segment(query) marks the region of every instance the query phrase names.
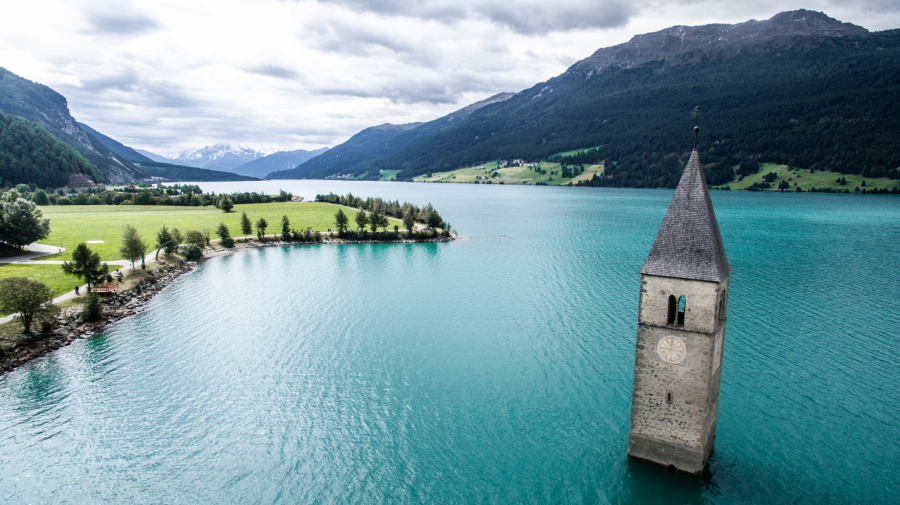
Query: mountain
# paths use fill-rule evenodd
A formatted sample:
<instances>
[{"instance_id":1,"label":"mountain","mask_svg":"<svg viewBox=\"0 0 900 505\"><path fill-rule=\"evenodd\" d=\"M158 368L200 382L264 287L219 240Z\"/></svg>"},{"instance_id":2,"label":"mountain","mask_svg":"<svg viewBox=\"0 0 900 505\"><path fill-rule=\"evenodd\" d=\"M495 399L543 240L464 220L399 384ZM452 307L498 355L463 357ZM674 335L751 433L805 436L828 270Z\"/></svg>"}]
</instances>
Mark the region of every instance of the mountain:
<instances>
[{"instance_id":1,"label":"mountain","mask_svg":"<svg viewBox=\"0 0 900 505\"><path fill-rule=\"evenodd\" d=\"M154 161L164 163L170 163L172 160L168 158L155 154L145 150L135 148L134 151Z\"/></svg>"},{"instance_id":2,"label":"mountain","mask_svg":"<svg viewBox=\"0 0 900 505\"><path fill-rule=\"evenodd\" d=\"M385 124L368 128L355 135L351 139L308 161L293 169L270 173L267 178L272 179L323 178L332 175L368 172L369 178L378 179L378 170L372 168L378 160L386 159L426 142L437 134L463 122L470 116L481 108L507 100L514 96L513 93L500 93L489 98L472 104L436 120L425 123L413 123L401 125Z\"/></svg>"},{"instance_id":3,"label":"mountain","mask_svg":"<svg viewBox=\"0 0 900 505\"><path fill-rule=\"evenodd\" d=\"M401 170L396 179L408 180L418 175L470 166L501 158L544 159L561 152L590 147L597 149L566 159L570 163L605 163L604 176L591 184L636 187L675 187L693 142L691 113L699 103L701 110L698 148L711 186L730 182L735 176L754 172L762 161L787 164L801 168L897 178L900 161L900 53L900 30L875 32L807 10L782 12L767 20L728 25L680 26L636 36L624 44L598 50L560 75L516 94L512 98L485 106L421 142L380 154L370 145L362 164L319 166L356 138L297 168L291 175L298 177L322 177L336 173L362 173L371 178L383 170Z\"/></svg>"},{"instance_id":4,"label":"mountain","mask_svg":"<svg viewBox=\"0 0 900 505\"><path fill-rule=\"evenodd\" d=\"M78 126L68 109L65 97L48 87L20 77L0 67L0 113L10 114L42 125L45 130L61 141L71 146L90 162L98 168L104 180L111 183L128 183L147 177L140 170L130 162L113 152Z\"/></svg>"},{"instance_id":5,"label":"mountain","mask_svg":"<svg viewBox=\"0 0 900 505\"><path fill-rule=\"evenodd\" d=\"M116 154L133 163L150 162L152 160L133 149L122 144L109 137L98 132L84 123L78 122L78 126L92 136L109 149Z\"/></svg>"},{"instance_id":6,"label":"mountain","mask_svg":"<svg viewBox=\"0 0 900 505\"><path fill-rule=\"evenodd\" d=\"M233 169L267 155L267 153L256 151L249 148L227 144L217 144L194 150L188 150L183 152L176 158L170 160L170 162L188 166L233 172Z\"/></svg>"},{"instance_id":7,"label":"mountain","mask_svg":"<svg viewBox=\"0 0 900 505\"><path fill-rule=\"evenodd\" d=\"M268 155L232 169L234 173L262 178L273 172L287 170L294 168L310 159L327 151L327 146L313 151L299 150L278 152Z\"/></svg>"},{"instance_id":8,"label":"mountain","mask_svg":"<svg viewBox=\"0 0 900 505\"><path fill-rule=\"evenodd\" d=\"M40 124L31 122L15 116L0 113L0 180L11 185L32 183L44 188L62 187L67 184L72 174L83 174L95 180L99 179L100 175L92 164L71 147L47 132Z\"/></svg>"},{"instance_id":9,"label":"mountain","mask_svg":"<svg viewBox=\"0 0 900 505\"><path fill-rule=\"evenodd\" d=\"M188 181L192 182L211 181L230 181L257 180L257 178L244 176L228 172L203 169L177 165L166 162L162 163L154 160L140 153L136 150L126 146L82 123L77 123L81 128L113 152L139 167L143 172L152 177L161 178L168 181Z\"/></svg>"}]
</instances>

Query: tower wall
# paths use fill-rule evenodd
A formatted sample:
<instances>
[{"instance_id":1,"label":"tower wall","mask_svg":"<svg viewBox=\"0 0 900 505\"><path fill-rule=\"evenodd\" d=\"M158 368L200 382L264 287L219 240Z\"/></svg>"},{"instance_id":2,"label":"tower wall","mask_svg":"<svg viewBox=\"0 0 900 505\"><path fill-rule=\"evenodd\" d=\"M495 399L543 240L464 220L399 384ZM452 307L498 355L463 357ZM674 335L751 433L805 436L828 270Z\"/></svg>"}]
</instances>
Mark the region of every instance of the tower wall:
<instances>
[{"instance_id":1,"label":"tower wall","mask_svg":"<svg viewBox=\"0 0 900 505\"><path fill-rule=\"evenodd\" d=\"M725 320L728 278L721 283L642 275L628 455L633 457L668 466L673 465L680 471L697 475L701 474L714 444ZM686 350L684 362L675 364L660 360L657 350L658 342L662 336L675 336L684 343ZM683 324L669 322L669 296L686 297Z\"/></svg>"}]
</instances>

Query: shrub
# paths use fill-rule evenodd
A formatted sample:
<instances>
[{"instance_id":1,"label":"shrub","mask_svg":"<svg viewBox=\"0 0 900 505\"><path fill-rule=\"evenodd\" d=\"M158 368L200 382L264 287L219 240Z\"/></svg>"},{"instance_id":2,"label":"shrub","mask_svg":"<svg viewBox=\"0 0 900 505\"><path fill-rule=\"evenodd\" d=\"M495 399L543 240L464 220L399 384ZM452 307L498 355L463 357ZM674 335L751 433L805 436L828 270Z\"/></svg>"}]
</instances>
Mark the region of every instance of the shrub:
<instances>
[{"instance_id":1,"label":"shrub","mask_svg":"<svg viewBox=\"0 0 900 505\"><path fill-rule=\"evenodd\" d=\"M32 201L36 204L42 206L49 205L50 201L49 197L43 189L39 189L32 195Z\"/></svg>"},{"instance_id":2,"label":"shrub","mask_svg":"<svg viewBox=\"0 0 900 505\"><path fill-rule=\"evenodd\" d=\"M183 253L186 260L191 261L197 261L202 258L203 254L201 247L194 243L190 243L183 248Z\"/></svg>"},{"instance_id":3,"label":"shrub","mask_svg":"<svg viewBox=\"0 0 900 505\"><path fill-rule=\"evenodd\" d=\"M102 316L102 306L100 302L100 297L95 293L88 293L86 296L82 309L82 319L86 322L95 322L100 320Z\"/></svg>"},{"instance_id":4,"label":"shrub","mask_svg":"<svg viewBox=\"0 0 900 505\"><path fill-rule=\"evenodd\" d=\"M100 205L104 203L97 195L92 195L87 198L87 204L90 205Z\"/></svg>"},{"instance_id":5,"label":"shrub","mask_svg":"<svg viewBox=\"0 0 900 505\"><path fill-rule=\"evenodd\" d=\"M197 246L202 249L206 244L207 240L203 233L199 231L195 230L188 230L185 235L184 239L187 244L193 244Z\"/></svg>"},{"instance_id":6,"label":"shrub","mask_svg":"<svg viewBox=\"0 0 900 505\"><path fill-rule=\"evenodd\" d=\"M57 201L57 205L71 205L74 203L67 197L59 197Z\"/></svg>"}]
</instances>

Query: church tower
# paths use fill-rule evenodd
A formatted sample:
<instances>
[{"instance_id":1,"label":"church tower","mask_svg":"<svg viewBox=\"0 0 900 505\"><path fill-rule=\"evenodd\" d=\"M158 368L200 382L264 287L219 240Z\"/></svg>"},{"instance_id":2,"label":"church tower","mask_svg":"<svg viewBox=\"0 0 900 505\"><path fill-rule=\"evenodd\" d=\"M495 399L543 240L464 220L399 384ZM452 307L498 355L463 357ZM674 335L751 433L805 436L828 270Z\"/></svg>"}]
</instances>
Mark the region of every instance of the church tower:
<instances>
[{"instance_id":1,"label":"church tower","mask_svg":"<svg viewBox=\"0 0 900 505\"><path fill-rule=\"evenodd\" d=\"M640 296L628 452L628 456L666 466L672 472L678 471L698 476L702 474L714 445L729 281L732 269L727 259L699 158L695 145L648 257L641 270Z\"/></svg>"}]
</instances>

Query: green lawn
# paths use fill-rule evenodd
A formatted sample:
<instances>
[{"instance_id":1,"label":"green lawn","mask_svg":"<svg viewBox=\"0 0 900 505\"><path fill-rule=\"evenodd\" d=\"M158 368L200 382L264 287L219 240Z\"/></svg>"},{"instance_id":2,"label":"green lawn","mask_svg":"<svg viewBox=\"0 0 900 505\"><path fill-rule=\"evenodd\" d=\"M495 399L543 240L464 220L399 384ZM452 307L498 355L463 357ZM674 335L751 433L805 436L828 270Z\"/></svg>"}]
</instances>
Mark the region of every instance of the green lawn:
<instances>
[{"instance_id":1,"label":"green lawn","mask_svg":"<svg viewBox=\"0 0 900 505\"><path fill-rule=\"evenodd\" d=\"M581 180L588 180L596 173L602 173L603 165L586 166L584 173L574 178L562 178L559 173L562 164L544 162L540 163L540 168L547 171L547 174L541 174L528 167L508 167L497 169L498 177L491 177L491 172L497 165L496 161L480 165L485 169L478 169L478 167L469 167L451 171L431 174L431 177L419 176L413 181L420 182L475 183L477 176L488 176L494 185L502 182L506 184L533 185L537 183L545 183L549 185L565 185L571 182L576 183ZM557 171L557 174L549 174L553 171ZM480 183L486 183L482 179Z\"/></svg>"},{"instance_id":2,"label":"green lawn","mask_svg":"<svg viewBox=\"0 0 900 505\"><path fill-rule=\"evenodd\" d=\"M380 181L393 181L396 179L396 175L402 170L380 170Z\"/></svg>"},{"instance_id":3,"label":"green lawn","mask_svg":"<svg viewBox=\"0 0 900 505\"><path fill-rule=\"evenodd\" d=\"M591 147L589 148L579 149L556 154L551 156L551 158L556 157L566 157L571 156L598 149L600 147Z\"/></svg>"},{"instance_id":4,"label":"green lawn","mask_svg":"<svg viewBox=\"0 0 900 505\"><path fill-rule=\"evenodd\" d=\"M34 265L20 264L0 264L0 279L10 277L24 277L44 283L58 296L72 290L76 284L81 284L80 279L66 275L62 270L61 265L44 265L38 264Z\"/></svg>"},{"instance_id":5,"label":"green lawn","mask_svg":"<svg viewBox=\"0 0 900 505\"><path fill-rule=\"evenodd\" d=\"M791 191L795 191L798 187L804 191L814 188L822 187L847 189L852 193L858 185L862 189L862 183L865 179L867 189L890 189L898 186L898 181L882 178L865 178L860 175L849 175L825 171L817 171L813 173L805 169L788 170L788 166L769 163L761 164L758 174L747 175L742 181L729 183L730 188L734 190L743 190L758 182L762 182L765 175L771 172L776 173L778 178L772 182L772 190L776 189L783 180L788 180ZM844 186L835 182L840 178L845 178L847 182Z\"/></svg>"},{"instance_id":6,"label":"green lawn","mask_svg":"<svg viewBox=\"0 0 900 505\"><path fill-rule=\"evenodd\" d=\"M300 230L310 227L314 230L325 231L336 228L333 222L337 206L324 203L302 202L277 203L245 204L235 206L233 212L225 213L213 207L129 206L45 206L41 208L45 217L50 218L51 235L40 243L67 248L65 252L41 258L45 260L71 260L71 251L81 242L103 240L102 244L89 244L92 250L99 252L102 260L113 260L122 259L119 253L122 233L126 223L134 226L149 245L154 245L156 232L164 225L183 231L209 229L215 239L214 231L220 222L225 222L233 237L242 236L240 225L241 213L245 211L254 224L261 216L268 221L267 234L281 233L281 216L287 215L293 228ZM357 211L344 208L352 226ZM402 229L402 222L392 219L392 226L397 223Z\"/></svg>"}]
</instances>

